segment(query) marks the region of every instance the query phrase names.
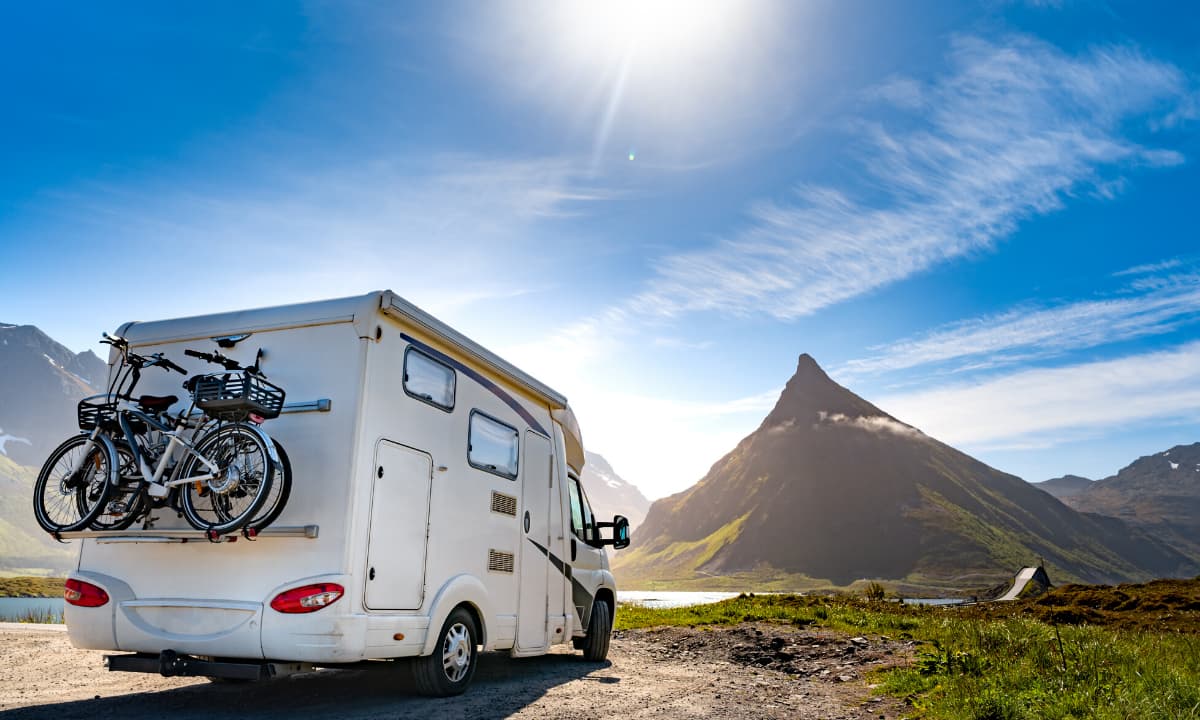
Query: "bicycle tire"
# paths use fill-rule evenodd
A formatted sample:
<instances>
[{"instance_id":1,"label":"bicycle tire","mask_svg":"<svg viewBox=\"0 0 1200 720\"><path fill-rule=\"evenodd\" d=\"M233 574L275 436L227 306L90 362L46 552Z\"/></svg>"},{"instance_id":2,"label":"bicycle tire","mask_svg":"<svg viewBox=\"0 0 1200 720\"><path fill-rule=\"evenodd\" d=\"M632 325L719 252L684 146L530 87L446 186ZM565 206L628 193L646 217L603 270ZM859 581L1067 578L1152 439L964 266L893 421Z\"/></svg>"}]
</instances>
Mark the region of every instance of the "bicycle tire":
<instances>
[{"instance_id":1,"label":"bicycle tire","mask_svg":"<svg viewBox=\"0 0 1200 720\"><path fill-rule=\"evenodd\" d=\"M281 514L289 499L292 483L292 472L290 460L283 446L272 437L272 442L279 460L279 466L274 474L268 498L257 516L245 526L258 532L272 524Z\"/></svg>"},{"instance_id":2,"label":"bicycle tire","mask_svg":"<svg viewBox=\"0 0 1200 720\"><path fill-rule=\"evenodd\" d=\"M90 529L118 531L127 529L146 513L145 494L142 487L143 481L133 453L126 442L118 442L114 444L117 455L118 482L111 490L102 510L89 524Z\"/></svg>"},{"instance_id":3,"label":"bicycle tire","mask_svg":"<svg viewBox=\"0 0 1200 720\"><path fill-rule=\"evenodd\" d=\"M186 520L197 530L222 534L238 530L254 518L267 500L275 471L274 464L261 434L239 423L220 426L209 432L196 443L194 450L188 453L178 477L182 479L208 474L208 468L199 460L199 456L206 457L220 468L222 477L178 484L182 509Z\"/></svg>"},{"instance_id":4,"label":"bicycle tire","mask_svg":"<svg viewBox=\"0 0 1200 720\"><path fill-rule=\"evenodd\" d=\"M33 502L35 517L39 525L50 534L85 529L104 508L112 488L117 483L117 469L114 449L110 440L102 435L92 442L87 435L77 435L63 442L52 452L43 465L35 482ZM79 472L75 473L75 466L81 462Z\"/></svg>"}]
</instances>

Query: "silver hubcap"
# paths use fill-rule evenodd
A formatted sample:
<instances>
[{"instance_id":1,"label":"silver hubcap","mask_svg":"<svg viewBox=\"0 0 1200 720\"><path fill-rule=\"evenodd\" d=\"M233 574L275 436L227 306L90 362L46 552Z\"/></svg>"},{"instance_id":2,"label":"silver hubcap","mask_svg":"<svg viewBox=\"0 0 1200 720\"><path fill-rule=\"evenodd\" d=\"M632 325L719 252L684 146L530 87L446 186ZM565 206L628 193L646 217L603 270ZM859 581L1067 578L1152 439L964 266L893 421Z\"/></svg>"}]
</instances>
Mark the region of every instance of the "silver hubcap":
<instances>
[{"instance_id":1,"label":"silver hubcap","mask_svg":"<svg viewBox=\"0 0 1200 720\"><path fill-rule=\"evenodd\" d=\"M466 626L461 623L457 623L448 630L443 646L443 665L447 678L452 682L459 682L466 674L470 665L473 648L471 643L470 634Z\"/></svg>"}]
</instances>

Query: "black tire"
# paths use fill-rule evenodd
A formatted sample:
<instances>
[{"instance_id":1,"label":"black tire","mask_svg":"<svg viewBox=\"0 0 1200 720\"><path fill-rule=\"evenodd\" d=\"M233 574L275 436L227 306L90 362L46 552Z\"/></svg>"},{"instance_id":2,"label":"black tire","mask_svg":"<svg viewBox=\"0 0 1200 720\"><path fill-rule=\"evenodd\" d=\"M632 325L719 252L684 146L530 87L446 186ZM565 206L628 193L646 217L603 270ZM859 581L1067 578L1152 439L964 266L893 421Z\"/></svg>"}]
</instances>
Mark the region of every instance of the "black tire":
<instances>
[{"instance_id":1,"label":"black tire","mask_svg":"<svg viewBox=\"0 0 1200 720\"><path fill-rule=\"evenodd\" d=\"M114 444L117 456L118 483L112 488L101 512L92 521L88 527L97 530L126 530L145 514L144 494L142 490L143 480L133 453L126 442L119 442Z\"/></svg>"},{"instance_id":2,"label":"black tire","mask_svg":"<svg viewBox=\"0 0 1200 720\"><path fill-rule=\"evenodd\" d=\"M243 425L235 423L221 426L208 433L195 444L195 452L188 453L178 477L182 479L210 474L208 468L196 455L202 455L219 467L220 477L178 484L182 510L187 522L199 530L223 534L240 529L258 513L270 494L274 466L261 435Z\"/></svg>"},{"instance_id":3,"label":"black tire","mask_svg":"<svg viewBox=\"0 0 1200 720\"><path fill-rule=\"evenodd\" d=\"M99 437L94 443L85 435L78 435L65 441L53 451L44 464L35 483L33 503L36 520L45 531L55 533L84 529L103 511L112 487L117 483L117 470L112 444ZM75 472L76 464L80 464L79 472Z\"/></svg>"},{"instance_id":4,"label":"black tire","mask_svg":"<svg viewBox=\"0 0 1200 720\"><path fill-rule=\"evenodd\" d=\"M597 599L593 604L586 638L583 644L584 659L590 662L601 662L605 660L609 649L612 626L612 618L609 606L606 602Z\"/></svg>"},{"instance_id":5,"label":"black tire","mask_svg":"<svg viewBox=\"0 0 1200 720\"><path fill-rule=\"evenodd\" d=\"M273 523L281 514L289 499L292 483L292 471L289 458L283 446L276 440L271 439L280 461L272 480L272 484L266 501L256 517L246 526L259 532Z\"/></svg>"},{"instance_id":6,"label":"black tire","mask_svg":"<svg viewBox=\"0 0 1200 720\"><path fill-rule=\"evenodd\" d=\"M461 607L455 609L446 620L441 629L433 653L429 656L414 658L411 667L417 692L422 695L436 697L447 697L462 694L468 687L477 667L479 634L474 619L468 611Z\"/></svg>"}]
</instances>

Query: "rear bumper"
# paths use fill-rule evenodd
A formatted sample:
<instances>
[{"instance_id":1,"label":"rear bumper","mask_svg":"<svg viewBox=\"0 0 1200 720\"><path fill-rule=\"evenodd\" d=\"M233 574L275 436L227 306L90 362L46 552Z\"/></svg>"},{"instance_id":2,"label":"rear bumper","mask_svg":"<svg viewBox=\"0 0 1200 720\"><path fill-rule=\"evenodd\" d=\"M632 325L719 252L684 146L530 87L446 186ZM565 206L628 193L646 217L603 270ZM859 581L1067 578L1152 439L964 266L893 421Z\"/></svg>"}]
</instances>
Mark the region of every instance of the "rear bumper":
<instances>
[{"instance_id":1,"label":"rear bumper","mask_svg":"<svg viewBox=\"0 0 1200 720\"><path fill-rule=\"evenodd\" d=\"M175 598L138 598L127 584L110 576L88 572L77 572L70 575L104 588L111 598L104 606L89 608L67 605L65 613L69 637L75 647L98 650L135 652L137 660L118 660L141 668L153 660L151 670L132 670L159 673L159 655L168 649L180 655L248 659L244 662L255 665L269 658L298 663L345 664L362 660L414 656L421 652L429 626L429 616L342 614L351 608L347 598L319 612L292 615L276 612L260 601ZM349 583L347 576L332 575L294 581L266 593L267 598L290 586L313 580Z\"/></svg>"}]
</instances>

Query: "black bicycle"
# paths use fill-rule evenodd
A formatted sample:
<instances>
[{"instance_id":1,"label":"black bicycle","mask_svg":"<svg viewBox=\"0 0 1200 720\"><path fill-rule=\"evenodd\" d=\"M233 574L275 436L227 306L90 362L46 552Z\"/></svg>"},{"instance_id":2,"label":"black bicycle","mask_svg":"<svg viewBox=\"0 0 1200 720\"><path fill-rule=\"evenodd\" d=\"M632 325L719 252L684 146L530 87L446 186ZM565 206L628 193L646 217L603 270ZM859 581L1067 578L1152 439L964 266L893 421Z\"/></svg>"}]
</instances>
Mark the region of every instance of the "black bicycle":
<instances>
[{"instance_id":1,"label":"black bicycle","mask_svg":"<svg viewBox=\"0 0 1200 720\"><path fill-rule=\"evenodd\" d=\"M127 340L105 334L103 342L120 351L120 364L106 393L81 400L78 411L81 434L70 438L51 453L38 476L34 492L34 513L43 530L56 534L79 529L123 530L156 508L170 504L178 509L191 526L213 537L240 529L258 531L278 517L290 491L290 468L280 445L257 426L266 419L277 416L282 408L285 391L266 381L258 367L244 368L218 354L211 355L188 350L186 354L222 364L228 372L193 376L184 385L193 397L189 408L172 417L168 411L179 399L175 396L132 396L144 368L153 367L188 373L160 353L144 356L131 352Z\"/></svg>"}]
</instances>

